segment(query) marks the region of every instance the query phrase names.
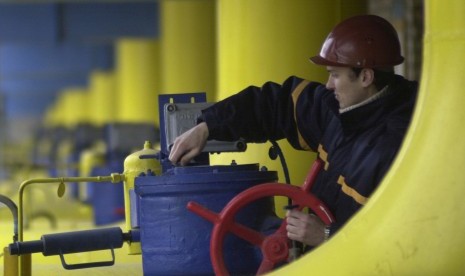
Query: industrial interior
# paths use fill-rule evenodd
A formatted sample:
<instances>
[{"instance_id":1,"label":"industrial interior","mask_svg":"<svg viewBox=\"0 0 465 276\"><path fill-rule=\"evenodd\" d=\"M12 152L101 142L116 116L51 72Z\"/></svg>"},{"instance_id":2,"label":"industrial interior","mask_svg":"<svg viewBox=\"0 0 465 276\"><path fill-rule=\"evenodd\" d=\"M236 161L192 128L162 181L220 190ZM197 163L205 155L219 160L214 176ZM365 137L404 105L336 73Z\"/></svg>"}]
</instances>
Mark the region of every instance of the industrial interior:
<instances>
[{"instance_id":1,"label":"industrial interior","mask_svg":"<svg viewBox=\"0 0 465 276\"><path fill-rule=\"evenodd\" d=\"M319 52L322 43L333 26L343 19L358 14L376 14L388 19L399 33L405 61L395 72L420 83L419 97L412 124L396 161L376 192L365 207L327 243L291 263L273 262L269 275L459 275L465 273L464 257L465 235L462 171L465 164L465 142L461 140L465 81L461 74L465 58L465 2L430 0L233 0L49 0L2 0L0 5L0 239L2 246L0 269L6 275L213 275L219 266L232 275L255 275L261 261L260 250L241 238L239 223L253 229L258 218L267 223L270 209L282 218L288 198L296 195L274 185L301 187L310 169L316 153L295 151L284 142L256 144L210 141L194 166L174 166L167 158L174 138L196 124L196 117L202 109L251 85L260 85L268 81L280 82L292 75L326 83L327 70L309 63L308 57ZM240 210L225 210L239 194L262 183L271 184L269 196L234 201ZM271 218L270 225L281 221Z\"/></svg>"}]
</instances>

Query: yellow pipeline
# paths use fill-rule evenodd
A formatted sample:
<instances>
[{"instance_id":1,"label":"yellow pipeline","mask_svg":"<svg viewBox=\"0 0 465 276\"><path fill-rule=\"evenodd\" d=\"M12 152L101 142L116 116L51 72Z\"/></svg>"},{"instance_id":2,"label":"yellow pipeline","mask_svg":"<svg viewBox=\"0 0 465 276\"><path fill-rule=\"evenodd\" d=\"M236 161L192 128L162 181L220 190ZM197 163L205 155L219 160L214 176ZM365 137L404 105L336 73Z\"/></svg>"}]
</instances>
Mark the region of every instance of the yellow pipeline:
<instances>
[{"instance_id":1,"label":"yellow pipeline","mask_svg":"<svg viewBox=\"0 0 465 276\"><path fill-rule=\"evenodd\" d=\"M3 251L4 265L4 276L17 276L19 275L23 276L27 276L31 275L32 270L31 267L31 255L29 254L21 256L21 263L22 267L23 268L19 269L19 256L14 256L9 253L9 248L5 247ZM21 273L21 275L19 271L23 271Z\"/></svg>"},{"instance_id":2,"label":"yellow pipeline","mask_svg":"<svg viewBox=\"0 0 465 276\"><path fill-rule=\"evenodd\" d=\"M57 101L55 101L52 105L48 107L48 108L45 112L43 122L44 120L44 125L51 128L59 125L58 112Z\"/></svg>"},{"instance_id":3,"label":"yellow pipeline","mask_svg":"<svg viewBox=\"0 0 465 276\"><path fill-rule=\"evenodd\" d=\"M125 38L117 41L116 53L117 57L116 74L117 78L116 83L117 110L116 119L118 122L137 123L153 123L158 125L158 112L157 97L159 89L159 42L155 40L143 39L135 39Z\"/></svg>"},{"instance_id":4,"label":"yellow pipeline","mask_svg":"<svg viewBox=\"0 0 465 276\"><path fill-rule=\"evenodd\" d=\"M77 124L83 121L88 121L88 117L87 92L85 88L77 87L71 87L61 90L59 95L56 99L54 104L50 107L46 114L45 118L45 123L50 126L60 126L73 127Z\"/></svg>"},{"instance_id":5,"label":"yellow pipeline","mask_svg":"<svg viewBox=\"0 0 465 276\"><path fill-rule=\"evenodd\" d=\"M301 275L308 272L314 275L465 275L465 222L463 218L465 213L464 188L465 146L463 121L465 117L465 94L463 90L465 83L463 72L465 68L465 2L461 0L453 0L447 1L431 0L425 2L425 26L423 64L420 92L413 121L403 146L392 168L366 206L329 242L291 265L277 271L271 275Z\"/></svg>"},{"instance_id":6,"label":"yellow pipeline","mask_svg":"<svg viewBox=\"0 0 465 276\"><path fill-rule=\"evenodd\" d=\"M178 1L164 0L160 1L161 49L161 79L162 83L161 90L163 94L176 93L199 92L207 92L208 98L212 100L214 95L216 82L215 65L216 60L215 9L215 0L190 0Z\"/></svg>"},{"instance_id":7,"label":"yellow pipeline","mask_svg":"<svg viewBox=\"0 0 465 276\"><path fill-rule=\"evenodd\" d=\"M239 91L252 84L260 86L269 80L281 83L290 75L295 75L313 80L325 82L327 77L325 68L313 65L307 59L319 51L322 43L332 27L344 17L365 11L365 1L346 1L330 0L326 1L264 0L219 0L218 5L218 92L216 100L220 100ZM212 156L212 162L217 163L229 164L233 158L239 163L259 162L273 170L281 171L281 164L277 161L272 161L266 156L271 143L258 145L254 144L249 145L246 153L234 154L224 154ZM291 183L300 185L303 181L316 154L296 151L286 143L279 143L283 149L287 164L291 171ZM278 212L282 213L279 207L288 202L278 200ZM280 182L285 181L282 172Z\"/></svg>"},{"instance_id":8,"label":"yellow pipeline","mask_svg":"<svg viewBox=\"0 0 465 276\"><path fill-rule=\"evenodd\" d=\"M115 79L115 75L113 72L97 71L93 71L90 76L89 98L90 112L90 121L97 126L101 126L107 123L115 121L116 113L116 99L115 94L116 88Z\"/></svg>"},{"instance_id":9,"label":"yellow pipeline","mask_svg":"<svg viewBox=\"0 0 465 276\"><path fill-rule=\"evenodd\" d=\"M114 121L116 110L115 101L115 80L113 73L101 71L96 71L91 73L90 78L90 85L89 89L81 87L69 87L62 90L55 102L46 112L44 119L44 123L48 126L62 126L73 127L80 123L92 123L96 125L102 125L107 122Z\"/></svg>"},{"instance_id":10,"label":"yellow pipeline","mask_svg":"<svg viewBox=\"0 0 465 276\"><path fill-rule=\"evenodd\" d=\"M85 123L89 122L89 108L88 97L89 93L85 88L75 87L71 87L63 90L61 94L60 109L63 120L64 125L71 128L74 127L80 123Z\"/></svg>"}]
</instances>

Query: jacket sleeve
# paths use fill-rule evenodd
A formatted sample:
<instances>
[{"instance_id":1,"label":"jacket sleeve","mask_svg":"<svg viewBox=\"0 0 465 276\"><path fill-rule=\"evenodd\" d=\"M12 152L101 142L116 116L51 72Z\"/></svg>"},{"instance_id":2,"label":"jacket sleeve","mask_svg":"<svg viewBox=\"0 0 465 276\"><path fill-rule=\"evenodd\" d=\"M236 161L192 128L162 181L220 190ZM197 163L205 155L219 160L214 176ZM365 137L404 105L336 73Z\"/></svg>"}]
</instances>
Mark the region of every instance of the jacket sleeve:
<instances>
[{"instance_id":1,"label":"jacket sleeve","mask_svg":"<svg viewBox=\"0 0 465 276\"><path fill-rule=\"evenodd\" d=\"M296 109L296 106L301 106L296 101L305 102L305 112L312 112L312 108L316 105L314 92L321 84L314 82L310 82L297 77L289 77L282 85L272 82L267 82L261 87L251 86L234 95L227 98L202 111L199 121L203 121L207 123L209 130L209 139L228 141L236 140L241 138L249 142L261 143L270 140L278 140L287 138L292 146L298 149L305 149L302 145L303 139L297 126L296 119L313 115L302 116L303 109ZM306 95L304 98L302 94Z\"/></svg>"}]
</instances>

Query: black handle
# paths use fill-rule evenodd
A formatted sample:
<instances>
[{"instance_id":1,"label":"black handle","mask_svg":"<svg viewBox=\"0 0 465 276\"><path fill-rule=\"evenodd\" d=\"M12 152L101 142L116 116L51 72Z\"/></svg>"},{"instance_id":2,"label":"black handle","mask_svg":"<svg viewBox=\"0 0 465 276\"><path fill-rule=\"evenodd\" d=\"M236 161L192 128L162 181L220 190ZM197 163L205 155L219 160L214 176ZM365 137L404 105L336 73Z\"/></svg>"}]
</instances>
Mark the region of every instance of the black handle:
<instances>
[{"instance_id":1,"label":"black handle","mask_svg":"<svg viewBox=\"0 0 465 276\"><path fill-rule=\"evenodd\" d=\"M34 241L16 242L9 245L10 254L15 255L19 255L42 252L44 256L57 255L73 253L93 251L120 248L123 246L123 242L127 239L127 235L124 235L119 227L112 227L103 229L87 230L71 232L43 235L40 240Z\"/></svg>"},{"instance_id":2,"label":"black handle","mask_svg":"<svg viewBox=\"0 0 465 276\"><path fill-rule=\"evenodd\" d=\"M9 245L9 250L11 255L21 255L42 252L44 256L56 255L60 255L63 267L66 269L79 269L92 267L107 266L113 265L115 261L114 249L123 247L124 241L131 241L132 237L131 233L123 233L119 227L112 227L103 229L87 230L71 232L43 235L40 240L21 242L16 242ZM96 262L72 264L67 264L64 258L64 254L103 250L111 249L112 260Z\"/></svg>"}]
</instances>

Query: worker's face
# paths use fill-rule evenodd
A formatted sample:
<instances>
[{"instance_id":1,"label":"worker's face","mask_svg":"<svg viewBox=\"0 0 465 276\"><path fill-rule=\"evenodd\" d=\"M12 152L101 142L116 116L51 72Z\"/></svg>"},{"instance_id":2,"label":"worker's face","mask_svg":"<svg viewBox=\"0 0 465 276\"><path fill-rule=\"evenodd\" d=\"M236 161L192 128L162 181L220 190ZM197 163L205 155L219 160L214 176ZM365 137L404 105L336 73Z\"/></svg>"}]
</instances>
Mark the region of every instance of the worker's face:
<instances>
[{"instance_id":1,"label":"worker's face","mask_svg":"<svg viewBox=\"0 0 465 276\"><path fill-rule=\"evenodd\" d=\"M333 90L336 98L338 100L340 109L343 109L348 107L359 103L367 99L372 95L369 90L366 89L366 84L363 76L363 72L358 76L356 76L354 71L350 68L346 67L338 67L328 66L327 70L329 73L329 78L326 85L327 89Z\"/></svg>"}]
</instances>

